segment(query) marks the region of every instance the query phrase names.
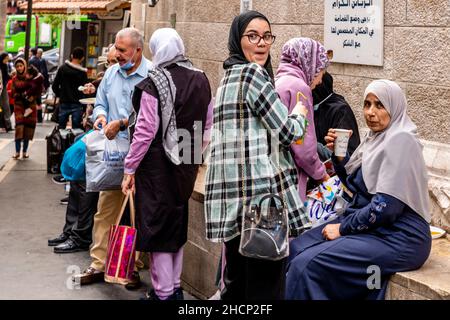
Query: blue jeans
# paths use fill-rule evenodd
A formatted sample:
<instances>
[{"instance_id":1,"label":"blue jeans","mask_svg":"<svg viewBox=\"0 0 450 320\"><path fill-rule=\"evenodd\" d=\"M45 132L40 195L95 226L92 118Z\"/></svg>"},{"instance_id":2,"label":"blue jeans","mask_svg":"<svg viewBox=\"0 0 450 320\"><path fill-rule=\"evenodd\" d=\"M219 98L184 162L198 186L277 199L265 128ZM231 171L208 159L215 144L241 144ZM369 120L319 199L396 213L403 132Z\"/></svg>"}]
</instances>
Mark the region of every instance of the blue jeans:
<instances>
[{"instance_id":1,"label":"blue jeans","mask_svg":"<svg viewBox=\"0 0 450 320\"><path fill-rule=\"evenodd\" d=\"M25 139L16 139L15 141L15 145L16 153L20 153L21 145L22 140L23 142L23 153L27 153L29 142L29 140Z\"/></svg>"},{"instance_id":2,"label":"blue jeans","mask_svg":"<svg viewBox=\"0 0 450 320\"><path fill-rule=\"evenodd\" d=\"M68 120L70 115L72 115L72 128L81 128L82 124L82 121L83 107L81 104L67 103L63 103L60 105L59 116L59 128L61 129L65 129Z\"/></svg>"}]
</instances>

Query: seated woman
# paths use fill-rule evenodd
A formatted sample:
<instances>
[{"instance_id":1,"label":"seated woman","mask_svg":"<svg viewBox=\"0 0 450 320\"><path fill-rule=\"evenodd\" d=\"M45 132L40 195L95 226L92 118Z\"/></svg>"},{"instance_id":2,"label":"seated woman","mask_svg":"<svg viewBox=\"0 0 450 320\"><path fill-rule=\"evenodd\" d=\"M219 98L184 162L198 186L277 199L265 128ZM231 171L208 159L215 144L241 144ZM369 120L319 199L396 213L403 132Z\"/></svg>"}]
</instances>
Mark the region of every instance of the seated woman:
<instances>
[{"instance_id":1,"label":"seated woman","mask_svg":"<svg viewBox=\"0 0 450 320\"><path fill-rule=\"evenodd\" d=\"M390 276L397 272L419 269L428 258L431 247L429 204L427 185L427 173L422 153L422 146L417 137L417 128L406 113L407 104L405 96L399 86L394 82L387 80L375 80L367 87L364 96L364 116L370 131L351 157L341 158L332 157L337 172L342 181L347 181L347 185L354 195L353 202L341 217L327 224L306 232L292 241L287 278L286 299L384 299L387 284ZM331 128L326 138L327 147L332 150L336 136Z\"/></svg>"}]
</instances>

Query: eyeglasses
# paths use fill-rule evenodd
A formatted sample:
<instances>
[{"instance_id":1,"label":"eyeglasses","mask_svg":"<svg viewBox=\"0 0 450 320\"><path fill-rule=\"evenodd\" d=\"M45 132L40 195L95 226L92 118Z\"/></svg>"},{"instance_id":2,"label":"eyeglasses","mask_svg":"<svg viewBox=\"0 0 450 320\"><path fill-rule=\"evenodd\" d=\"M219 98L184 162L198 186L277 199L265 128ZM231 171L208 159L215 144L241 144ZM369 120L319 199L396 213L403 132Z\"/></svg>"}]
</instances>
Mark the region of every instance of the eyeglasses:
<instances>
[{"instance_id":1,"label":"eyeglasses","mask_svg":"<svg viewBox=\"0 0 450 320\"><path fill-rule=\"evenodd\" d=\"M259 36L261 35L254 33L250 33L252 34L245 34L242 36L247 36L250 43L254 44L258 44L262 38L266 44L270 44L269 45L274 43L276 36L275 36L271 34L264 34L263 36Z\"/></svg>"}]
</instances>

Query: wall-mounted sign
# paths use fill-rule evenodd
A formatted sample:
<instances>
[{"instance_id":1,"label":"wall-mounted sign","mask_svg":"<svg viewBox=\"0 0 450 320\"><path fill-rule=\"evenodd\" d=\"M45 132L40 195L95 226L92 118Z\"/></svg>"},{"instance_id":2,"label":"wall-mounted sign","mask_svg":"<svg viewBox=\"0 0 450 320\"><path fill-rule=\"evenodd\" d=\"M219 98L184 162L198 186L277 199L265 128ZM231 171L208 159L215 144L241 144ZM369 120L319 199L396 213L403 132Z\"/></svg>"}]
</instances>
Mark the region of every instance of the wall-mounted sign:
<instances>
[{"instance_id":1,"label":"wall-mounted sign","mask_svg":"<svg viewBox=\"0 0 450 320\"><path fill-rule=\"evenodd\" d=\"M244 13L244 12L252 10L252 0L241 0L240 5L240 13Z\"/></svg>"},{"instance_id":2,"label":"wall-mounted sign","mask_svg":"<svg viewBox=\"0 0 450 320\"><path fill-rule=\"evenodd\" d=\"M384 32L384 0L325 0L324 33L324 44L326 48L333 50L333 61L344 63L383 66Z\"/></svg>"},{"instance_id":3,"label":"wall-mounted sign","mask_svg":"<svg viewBox=\"0 0 450 320\"><path fill-rule=\"evenodd\" d=\"M122 20L124 16L124 10L122 9L116 9L116 10L104 13L102 12L97 13L98 18L101 20Z\"/></svg>"}]
</instances>

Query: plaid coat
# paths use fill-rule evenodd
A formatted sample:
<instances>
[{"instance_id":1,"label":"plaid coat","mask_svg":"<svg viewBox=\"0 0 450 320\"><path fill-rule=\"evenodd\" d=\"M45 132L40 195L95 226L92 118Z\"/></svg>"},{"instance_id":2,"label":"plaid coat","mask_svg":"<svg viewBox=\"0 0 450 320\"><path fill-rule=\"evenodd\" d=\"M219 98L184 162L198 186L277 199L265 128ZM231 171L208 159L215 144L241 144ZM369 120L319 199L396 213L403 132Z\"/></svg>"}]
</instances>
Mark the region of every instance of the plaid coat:
<instances>
[{"instance_id":1,"label":"plaid coat","mask_svg":"<svg viewBox=\"0 0 450 320\"><path fill-rule=\"evenodd\" d=\"M217 242L230 240L240 234L243 207L242 186L242 138L244 145L246 211L251 205L259 203L262 196L272 193L277 194L284 198L288 209L290 229L300 230L311 226L305 210L296 188L298 182L296 168L288 147L295 141L303 137L305 130L305 120L303 116L289 115L287 109L282 103L267 72L255 62L244 65L236 65L226 71L217 91L213 117L214 121L211 142L211 155L206 176L205 211L206 227L206 236L209 240ZM239 92L241 76L242 80L243 120L245 130L241 131ZM284 191L282 195L282 182Z\"/></svg>"}]
</instances>

